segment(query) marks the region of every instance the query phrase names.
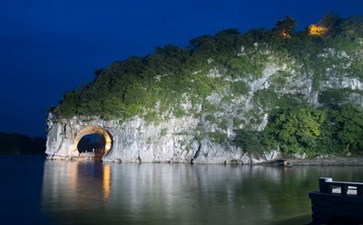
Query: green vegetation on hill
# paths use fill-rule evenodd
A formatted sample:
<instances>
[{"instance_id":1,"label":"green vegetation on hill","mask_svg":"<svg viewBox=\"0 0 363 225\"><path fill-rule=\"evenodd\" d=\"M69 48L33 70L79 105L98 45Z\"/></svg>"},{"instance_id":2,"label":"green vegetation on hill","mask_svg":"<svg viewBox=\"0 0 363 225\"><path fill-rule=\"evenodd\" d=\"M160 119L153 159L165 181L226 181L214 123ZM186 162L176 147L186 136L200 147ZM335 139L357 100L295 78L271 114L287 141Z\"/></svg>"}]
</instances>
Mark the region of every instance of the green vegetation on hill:
<instances>
[{"instance_id":1,"label":"green vegetation on hill","mask_svg":"<svg viewBox=\"0 0 363 225\"><path fill-rule=\"evenodd\" d=\"M293 32L297 22L289 16L278 22L273 29L254 29L242 34L237 29L228 29L213 35L205 35L191 40L187 49L170 45L160 48L156 48L155 52L145 57L131 57L123 61L115 62L107 69L97 70L95 79L79 90L75 90L65 94L61 104L51 110L59 118L70 118L74 116L98 116L105 119L116 119L122 122L137 115L143 117L149 122L156 122L174 116L178 118L188 116L199 117L203 114L206 120L212 123L218 123L221 131L228 129L226 118L216 118L214 112L223 110L223 104L232 104L235 97L251 96L251 88L247 82L259 79L263 76L265 67L272 64L291 68L287 70L279 70L271 76L269 88L259 90L252 94L254 106L252 110L243 113L250 118L248 123L239 115L227 119L232 121L236 137L230 141L225 133L217 131L212 133L204 132L214 141L223 143L230 142L250 152L267 151L277 147L286 154L301 153L330 153L345 150L354 151L363 149L363 122L362 109L348 100L351 94L362 95L359 90L325 88L321 90L320 83L333 77L337 79L344 77L355 78L363 83L363 62L362 58L363 28L363 20L361 16L344 19L329 14L317 24L327 31L320 35L311 35L308 28L299 32ZM319 105L309 105L301 94L284 93L284 89L289 79L294 76L293 72L312 80L312 91L319 93ZM254 128L249 129L249 125L260 122L261 109L270 114L266 129L258 131ZM220 107L210 102L207 98L216 93L223 96ZM192 107L187 110L181 105L186 102L191 103ZM197 105L202 105L202 111L198 110Z\"/></svg>"},{"instance_id":2,"label":"green vegetation on hill","mask_svg":"<svg viewBox=\"0 0 363 225\"><path fill-rule=\"evenodd\" d=\"M286 154L300 154L304 152L313 155L317 153L329 154L340 152L343 150L355 151L359 151L363 149L363 110L357 108L349 104L336 106L332 108L314 108L307 106L298 106L287 108L279 109L271 114L267 128L260 132L251 130L245 130L241 129L236 131L237 135L234 141L237 145L241 146L247 151L252 152L267 151L279 147L282 152Z\"/></svg>"}]
</instances>

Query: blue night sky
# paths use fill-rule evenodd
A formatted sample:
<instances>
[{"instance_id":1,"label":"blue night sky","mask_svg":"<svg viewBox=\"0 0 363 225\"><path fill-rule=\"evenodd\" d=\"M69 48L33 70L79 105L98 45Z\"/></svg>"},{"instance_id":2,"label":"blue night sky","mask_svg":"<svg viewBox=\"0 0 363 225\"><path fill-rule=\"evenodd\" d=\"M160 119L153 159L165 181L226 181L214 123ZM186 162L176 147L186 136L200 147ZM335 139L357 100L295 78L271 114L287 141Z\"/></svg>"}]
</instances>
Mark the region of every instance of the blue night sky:
<instances>
[{"instance_id":1,"label":"blue night sky","mask_svg":"<svg viewBox=\"0 0 363 225\"><path fill-rule=\"evenodd\" d=\"M252 28L272 28L276 21L288 15L296 19L300 30L317 21L329 12L333 12L343 17L363 14L363 0L357 0L208 0L80 0L0 0L0 132L16 132L36 136L46 136L45 122L48 108L57 104L65 92L78 88L92 80L96 69L108 67L113 61L123 60L131 56L145 56L153 52L155 47L171 44L186 48L190 39L206 34L214 34L226 28L237 28L243 33Z\"/></svg>"}]
</instances>

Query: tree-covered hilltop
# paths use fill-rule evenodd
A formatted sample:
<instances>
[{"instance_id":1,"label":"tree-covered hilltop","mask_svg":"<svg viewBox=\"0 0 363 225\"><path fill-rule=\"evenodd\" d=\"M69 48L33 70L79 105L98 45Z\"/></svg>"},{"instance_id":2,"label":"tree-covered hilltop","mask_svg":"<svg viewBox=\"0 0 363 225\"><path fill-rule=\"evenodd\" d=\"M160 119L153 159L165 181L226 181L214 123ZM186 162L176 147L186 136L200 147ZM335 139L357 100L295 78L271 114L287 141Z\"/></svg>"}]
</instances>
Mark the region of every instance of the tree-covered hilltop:
<instances>
[{"instance_id":1,"label":"tree-covered hilltop","mask_svg":"<svg viewBox=\"0 0 363 225\"><path fill-rule=\"evenodd\" d=\"M135 117L140 117L150 123L156 123L173 118L198 118L201 123L193 130L186 130L185 134L194 135L195 140L209 139L221 145L234 145L247 152L259 152L277 149L286 154L305 153L312 155L319 153L331 153L347 151L359 151L363 149L363 17L353 17L345 19L332 15L328 15L316 24L310 26L302 31L294 32L296 22L291 16L277 22L273 29L254 29L242 34L237 29L226 29L214 35L205 35L191 40L187 49L170 45L160 48L156 48L155 52L145 57L131 57L123 61L115 62L107 69L97 70L95 79L79 90L75 90L65 94L61 104L50 110L58 118L71 118L75 116L98 117L108 120L117 120L121 123Z\"/></svg>"}]
</instances>

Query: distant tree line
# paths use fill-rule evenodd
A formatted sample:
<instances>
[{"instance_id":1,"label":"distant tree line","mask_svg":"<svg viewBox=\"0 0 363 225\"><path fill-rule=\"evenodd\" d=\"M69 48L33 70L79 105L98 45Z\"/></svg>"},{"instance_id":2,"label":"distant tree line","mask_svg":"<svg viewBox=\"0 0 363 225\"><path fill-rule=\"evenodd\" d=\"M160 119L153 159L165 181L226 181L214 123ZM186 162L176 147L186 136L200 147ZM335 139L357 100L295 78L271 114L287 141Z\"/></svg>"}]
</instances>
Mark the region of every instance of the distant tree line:
<instances>
[{"instance_id":1,"label":"distant tree line","mask_svg":"<svg viewBox=\"0 0 363 225\"><path fill-rule=\"evenodd\" d=\"M37 137L30 137L26 135L15 133L6 133L0 132L0 154L36 154L43 155L45 154L46 144L46 140L45 138Z\"/></svg>"}]
</instances>

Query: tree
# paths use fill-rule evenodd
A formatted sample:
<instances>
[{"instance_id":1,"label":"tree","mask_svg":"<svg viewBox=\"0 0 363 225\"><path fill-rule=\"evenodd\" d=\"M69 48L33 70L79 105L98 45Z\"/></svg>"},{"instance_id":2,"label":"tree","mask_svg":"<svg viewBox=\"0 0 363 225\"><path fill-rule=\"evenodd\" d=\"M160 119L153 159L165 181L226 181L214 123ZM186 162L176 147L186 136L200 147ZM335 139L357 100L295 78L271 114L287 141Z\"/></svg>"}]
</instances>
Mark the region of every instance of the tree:
<instances>
[{"instance_id":1,"label":"tree","mask_svg":"<svg viewBox=\"0 0 363 225\"><path fill-rule=\"evenodd\" d=\"M333 120L336 125L336 130L337 128L336 134L338 140L342 142L346 146L346 150L359 150L363 148L363 111L359 109L350 104L347 104L342 106L335 111L333 116Z\"/></svg>"},{"instance_id":2,"label":"tree","mask_svg":"<svg viewBox=\"0 0 363 225\"><path fill-rule=\"evenodd\" d=\"M293 31L297 25L296 20L289 16L286 16L284 19L277 21L275 27L274 26L274 31L278 33L281 37L289 39L291 39L291 35L293 32Z\"/></svg>"},{"instance_id":3,"label":"tree","mask_svg":"<svg viewBox=\"0 0 363 225\"><path fill-rule=\"evenodd\" d=\"M255 152L260 152L263 148L262 141L262 137L261 132L253 130L245 130L241 129L239 130L235 130L236 134L236 136L234 140L234 143L238 146L242 148L245 152L250 152L248 153Z\"/></svg>"},{"instance_id":4,"label":"tree","mask_svg":"<svg viewBox=\"0 0 363 225\"><path fill-rule=\"evenodd\" d=\"M341 21L340 17L336 14L332 13L329 13L322 19L316 24L323 27L324 27L330 32L332 32L338 25Z\"/></svg>"},{"instance_id":5,"label":"tree","mask_svg":"<svg viewBox=\"0 0 363 225\"><path fill-rule=\"evenodd\" d=\"M325 111L317 109L302 107L298 107L296 108L288 108L278 113L270 118L270 122L266 128L268 133L269 131L270 138L276 139L280 145L282 152L289 154L296 153L300 153L309 150L313 150L317 145L316 140L321 134L321 126L325 119L326 119L326 115Z\"/></svg>"}]
</instances>

